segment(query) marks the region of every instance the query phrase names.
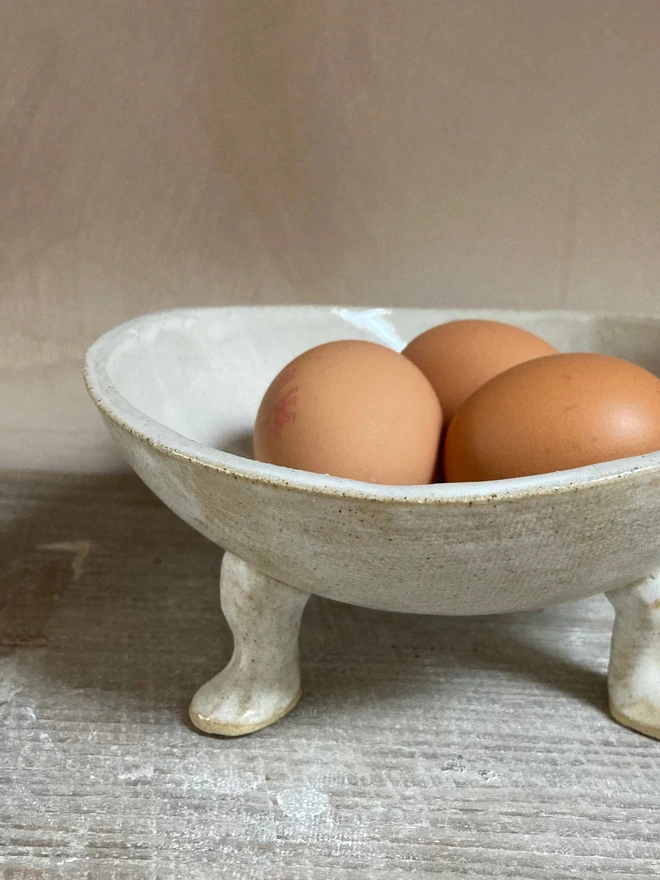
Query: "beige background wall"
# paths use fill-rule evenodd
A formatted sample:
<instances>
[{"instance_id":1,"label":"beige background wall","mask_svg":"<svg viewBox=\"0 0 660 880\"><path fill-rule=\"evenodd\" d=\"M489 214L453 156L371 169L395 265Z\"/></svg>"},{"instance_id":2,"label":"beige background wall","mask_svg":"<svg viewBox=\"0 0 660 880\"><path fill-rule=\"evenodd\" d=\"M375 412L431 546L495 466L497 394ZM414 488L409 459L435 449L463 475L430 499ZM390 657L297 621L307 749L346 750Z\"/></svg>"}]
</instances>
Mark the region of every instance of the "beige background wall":
<instances>
[{"instance_id":1,"label":"beige background wall","mask_svg":"<svg viewBox=\"0 0 660 880\"><path fill-rule=\"evenodd\" d=\"M482 304L617 309L645 312L660 311L660 3L656 0L156 0L1 0L0 25L0 465L65 469L113 467L117 462L82 388L79 373L82 350L98 333L133 315L173 305L236 302L325 301L382 304Z\"/></svg>"}]
</instances>

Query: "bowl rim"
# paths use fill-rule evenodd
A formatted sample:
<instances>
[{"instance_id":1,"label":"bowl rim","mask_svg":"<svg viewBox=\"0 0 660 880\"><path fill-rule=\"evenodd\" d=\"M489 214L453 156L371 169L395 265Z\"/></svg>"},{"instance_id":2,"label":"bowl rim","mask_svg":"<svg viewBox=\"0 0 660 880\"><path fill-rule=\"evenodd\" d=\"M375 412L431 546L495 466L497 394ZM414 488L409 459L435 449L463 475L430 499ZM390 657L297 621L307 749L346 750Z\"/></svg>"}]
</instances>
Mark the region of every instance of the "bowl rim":
<instances>
[{"instance_id":1,"label":"bowl rim","mask_svg":"<svg viewBox=\"0 0 660 880\"><path fill-rule=\"evenodd\" d=\"M211 312L229 314L257 312L337 313L348 308L369 311L371 307L352 307L344 305L291 305L196 306L148 313L118 325L100 336L86 350L83 377L89 394L100 411L117 426L165 455L190 461L209 469L254 482L291 490L358 500L445 505L453 503L476 504L569 492L603 483L633 478L637 474L660 470L660 451L552 473L491 481L403 486L381 485L289 468L260 462L214 448L186 437L149 416L130 403L114 386L107 371L108 360L125 344L150 325L175 323ZM433 314L442 313L464 318L504 315L530 318L541 315L587 320L609 318L639 324L654 324L660 327L660 318L605 311L587 311L548 309L525 310L498 308L434 308L392 307L377 310L381 313L390 314L403 311Z\"/></svg>"}]
</instances>

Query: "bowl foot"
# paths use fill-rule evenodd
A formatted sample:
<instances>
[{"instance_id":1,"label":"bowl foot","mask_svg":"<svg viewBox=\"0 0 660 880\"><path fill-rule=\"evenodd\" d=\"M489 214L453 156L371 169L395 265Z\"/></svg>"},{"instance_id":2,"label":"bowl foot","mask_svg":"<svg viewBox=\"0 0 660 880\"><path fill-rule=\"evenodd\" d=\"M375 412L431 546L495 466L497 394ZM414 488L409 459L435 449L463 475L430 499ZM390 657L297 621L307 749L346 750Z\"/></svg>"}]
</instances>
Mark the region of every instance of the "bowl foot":
<instances>
[{"instance_id":1,"label":"bowl foot","mask_svg":"<svg viewBox=\"0 0 660 880\"><path fill-rule=\"evenodd\" d=\"M309 594L284 584L257 571L233 554L226 552L223 559L221 578L221 605L234 637L234 652L228 665L199 689L193 698L189 711L193 725L205 732L229 736L238 736L253 732L273 723L286 714L296 705L301 696L298 654L298 636L302 616Z\"/></svg>"},{"instance_id":2,"label":"bowl foot","mask_svg":"<svg viewBox=\"0 0 660 880\"><path fill-rule=\"evenodd\" d=\"M615 610L615 619L612 638L608 679L610 710L613 718L622 724L648 736L660 739L660 575L653 575L630 586L613 591L607 594Z\"/></svg>"}]
</instances>

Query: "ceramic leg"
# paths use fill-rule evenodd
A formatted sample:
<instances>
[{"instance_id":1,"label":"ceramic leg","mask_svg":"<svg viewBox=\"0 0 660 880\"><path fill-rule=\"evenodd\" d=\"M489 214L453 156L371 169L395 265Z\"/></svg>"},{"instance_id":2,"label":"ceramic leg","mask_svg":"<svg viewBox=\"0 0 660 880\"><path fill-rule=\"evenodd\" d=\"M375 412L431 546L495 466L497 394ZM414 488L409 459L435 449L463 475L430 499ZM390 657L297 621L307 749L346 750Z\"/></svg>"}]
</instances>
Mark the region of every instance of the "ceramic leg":
<instances>
[{"instance_id":1,"label":"ceramic leg","mask_svg":"<svg viewBox=\"0 0 660 880\"><path fill-rule=\"evenodd\" d=\"M607 593L616 613L613 631L608 679L610 710L614 718L622 724L646 735L660 739L660 574L642 580L630 586Z\"/></svg>"},{"instance_id":2,"label":"ceramic leg","mask_svg":"<svg viewBox=\"0 0 660 880\"><path fill-rule=\"evenodd\" d=\"M195 726L206 732L231 736L237 736L253 732L273 723L292 709L301 697L298 655L298 637L303 610L310 595L260 573L229 552L224 555L221 576L221 605L234 637L234 652L229 664L217 675L198 690L190 705L190 717Z\"/></svg>"}]
</instances>

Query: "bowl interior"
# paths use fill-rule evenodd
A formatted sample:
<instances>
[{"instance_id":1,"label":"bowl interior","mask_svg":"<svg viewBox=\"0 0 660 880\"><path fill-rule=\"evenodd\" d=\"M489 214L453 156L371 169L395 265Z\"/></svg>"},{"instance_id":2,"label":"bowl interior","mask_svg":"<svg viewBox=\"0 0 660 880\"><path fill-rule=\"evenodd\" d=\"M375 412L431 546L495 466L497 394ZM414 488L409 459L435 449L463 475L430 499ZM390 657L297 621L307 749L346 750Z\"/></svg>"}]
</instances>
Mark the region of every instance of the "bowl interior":
<instances>
[{"instance_id":1,"label":"bowl interior","mask_svg":"<svg viewBox=\"0 0 660 880\"><path fill-rule=\"evenodd\" d=\"M660 320L576 313L465 310L361 309L322 307L207 309L163 313L134 321L111 349L106 367L109 381L127 401L144 414L189 439L209 447L252 458L252 428L260 400L271 380L293 357L322 342L348 338L372 340L400 350L415 335L436 324L462 317L489 317L522 326L542 336L563 351L597 351L627 358L660 375Z\"/></svg>"}]
</instances>

